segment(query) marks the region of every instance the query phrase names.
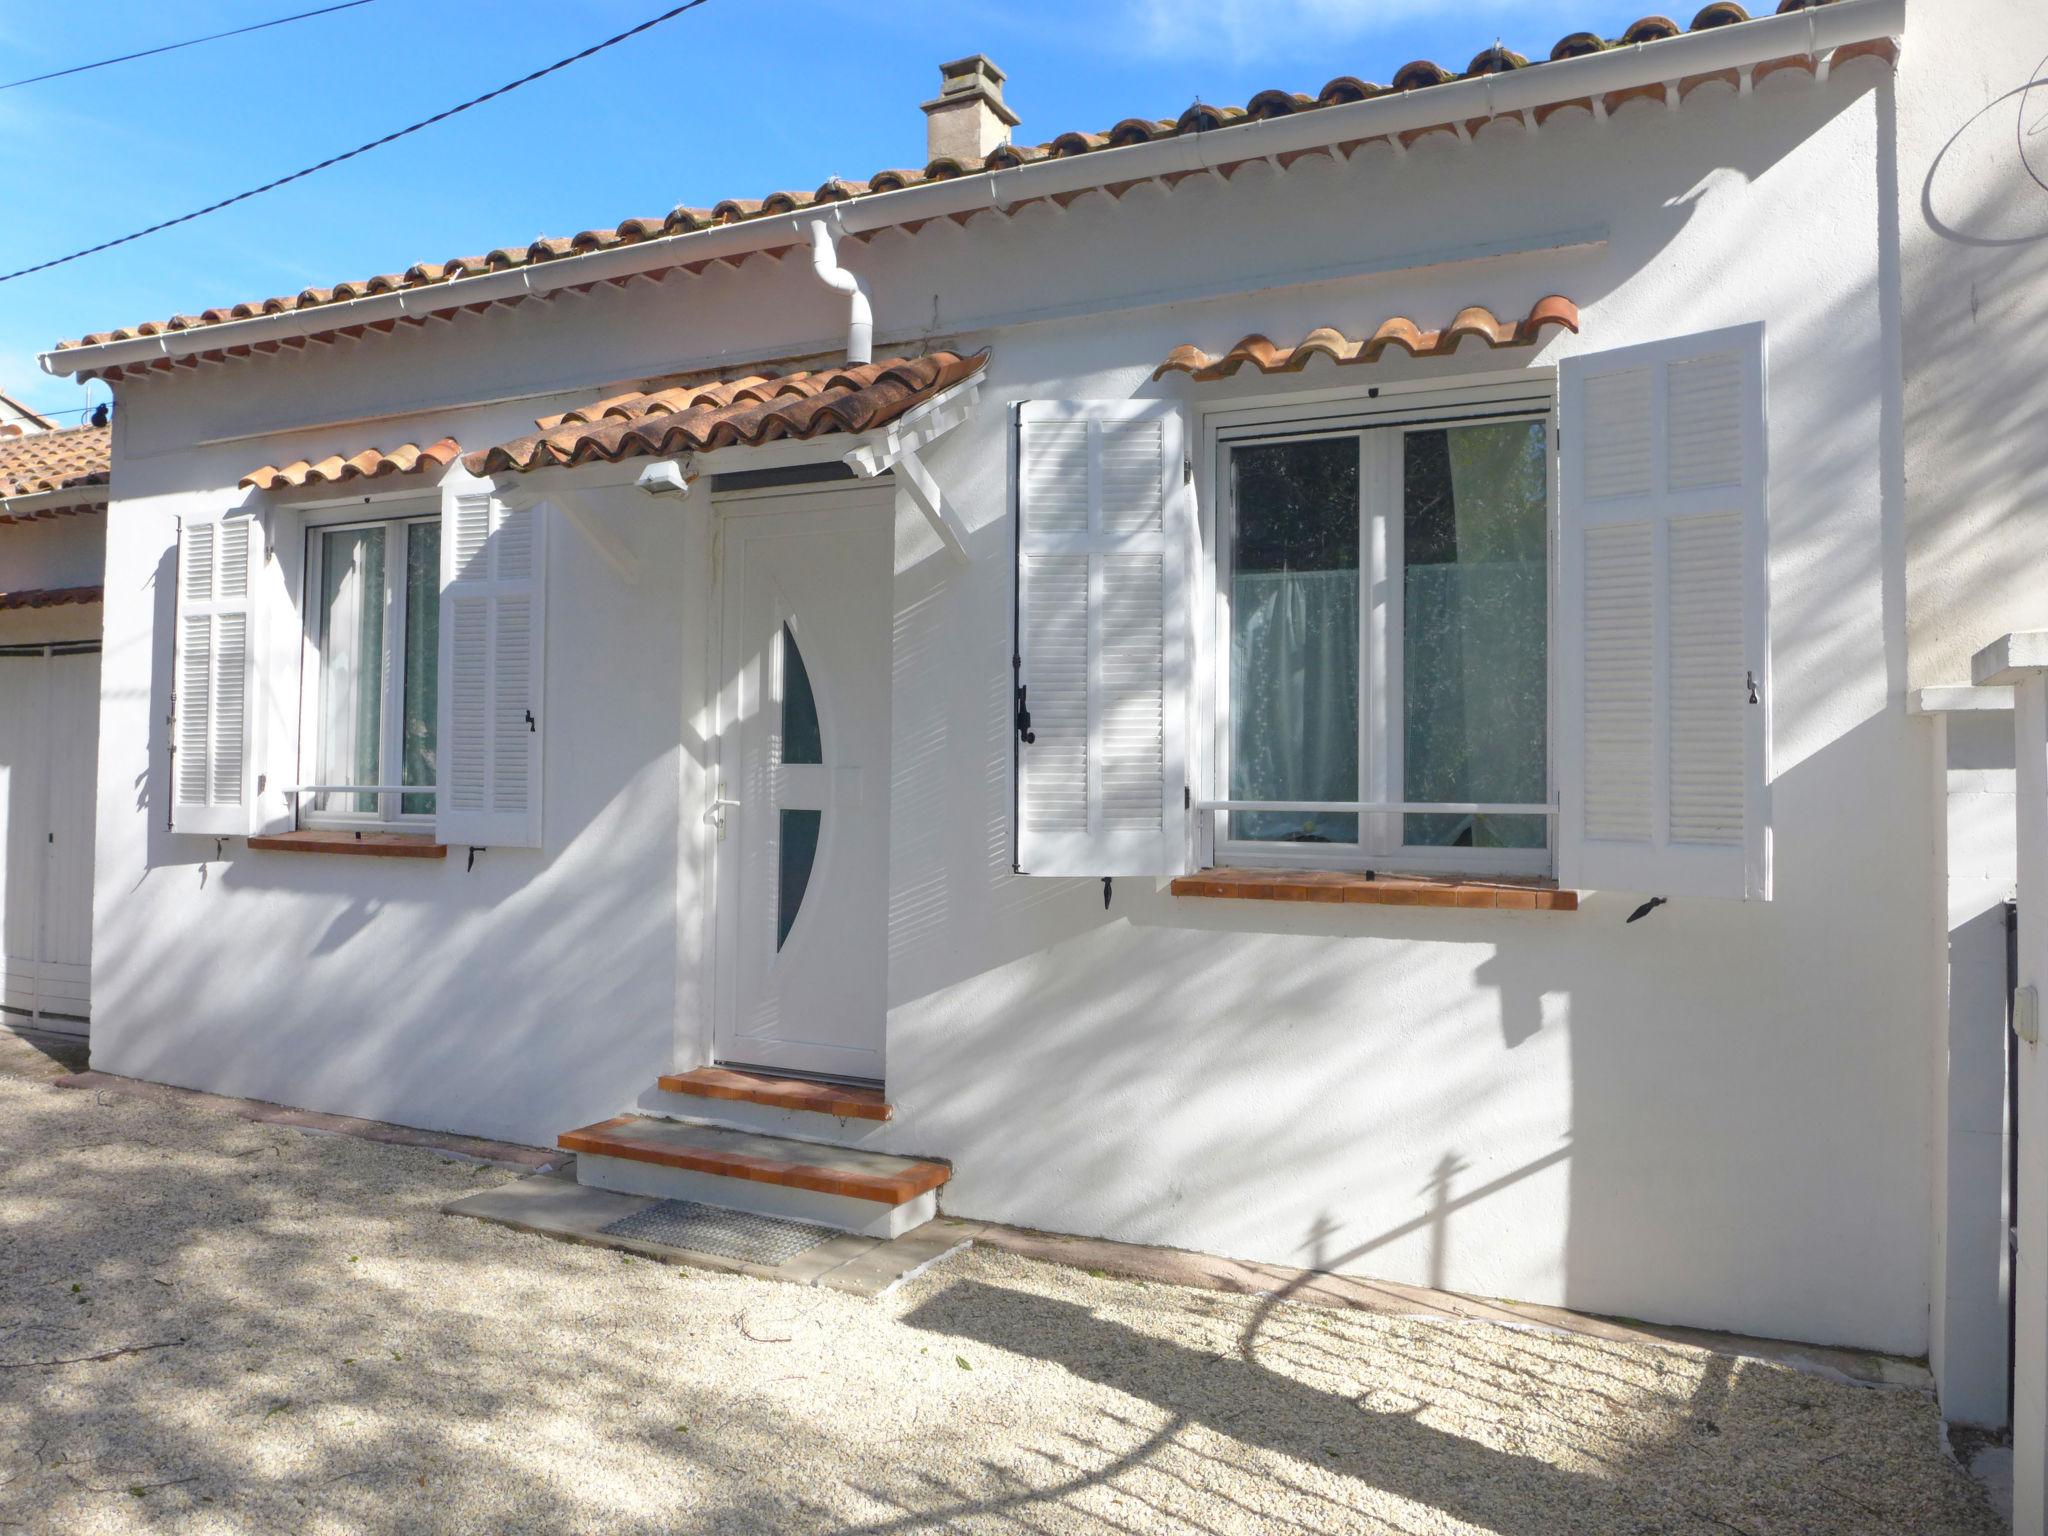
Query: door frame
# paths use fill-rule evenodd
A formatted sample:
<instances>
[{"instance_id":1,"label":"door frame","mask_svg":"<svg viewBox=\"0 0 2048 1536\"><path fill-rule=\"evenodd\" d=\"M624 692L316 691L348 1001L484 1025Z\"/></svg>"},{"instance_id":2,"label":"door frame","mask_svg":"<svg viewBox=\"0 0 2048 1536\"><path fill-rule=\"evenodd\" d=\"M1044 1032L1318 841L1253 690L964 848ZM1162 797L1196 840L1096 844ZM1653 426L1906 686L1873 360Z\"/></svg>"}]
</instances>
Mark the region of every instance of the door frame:
<instances>
[{"instance_id":1,"label":"door frame","mask_svg":"<svg viewBox=\"0 0 2048 1536\"><path fill-rule=\"evenodd\" d=\"M704 1004L700 1018L678 1030L678 1062L705 1067L716 1061L716 1024L727 1001L721 989L728 984L720 952L719 923L725 872L717 830L708 813L721 781L727 724L724 716L727 651L733 639L725 632L727 535L734 523L757 517L811 511L843 514L886 509L891 519L891 539L899 506L893 474L869 481L828 481L736 489L713 489L710 500L710 576L703 625L695 632L703 640L705 721L701 795L682 807L686 842L694 829L700 857L698 887L701 891L695 949L703 969L697 992ZM888 1071L885 972L882 1072ZM886 772L880 785L885 798L888 785ZM780 1075L799 1077L807 1074L783 1070Z\"/></svg>"}]
</instances>

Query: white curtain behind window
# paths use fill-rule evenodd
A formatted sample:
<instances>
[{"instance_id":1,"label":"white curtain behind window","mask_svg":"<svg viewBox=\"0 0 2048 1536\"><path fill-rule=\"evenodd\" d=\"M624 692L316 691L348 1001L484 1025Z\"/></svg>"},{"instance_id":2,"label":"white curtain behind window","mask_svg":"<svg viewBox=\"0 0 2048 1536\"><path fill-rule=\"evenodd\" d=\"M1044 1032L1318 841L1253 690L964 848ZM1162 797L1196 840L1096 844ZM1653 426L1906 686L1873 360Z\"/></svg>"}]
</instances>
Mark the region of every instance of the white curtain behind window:
<instances>
[{"instance_id":1,"label":"white curtain behind window","mask_svg":"<svg viewBox=\"0 0 2048 1536\"><path fill-rule=\"evenodd\" d=\"M1232 799L1353 801L1360 798L1358 769L1359 577L1355 570L1243 573L1232 580ZM1282 813L1236 813L1231 822L1232 836L1242 839L1320 839L1352 843L1357 837L1356 816L1306 817Z\"/></svg>"},{"instance_id":2,"label":"white curtain behind window","mask_svg":"<svg viewBox=\"0 0 2048 1536\"><path fill-rule=\"evenodd\" d=\"M385 573L383 530L354 528L325 535L322 564L320 719L317 782L325 784L377 784L380 758ZM377 796L321 796L323 808L376 814Z\"/></svg>"},{"instance_id":3,"label":"white curtain behind window","mask_svg":"<svg viewBox=\"0 0 2048 1536\"><path fill-rule=\"evenodd\" d=\"M1404 751L1407 799L1537 804L1547 797L1547 571L1543 455L1546 438L1540 423L1453 428L1446 432L1457 559L1406 565L1404 596ZM1532 817L1470 817L1449 814L1405 817L1405 841L1414 844L1541 848L1548 832L1544 820Z\"/></svg>"}]
</instances>

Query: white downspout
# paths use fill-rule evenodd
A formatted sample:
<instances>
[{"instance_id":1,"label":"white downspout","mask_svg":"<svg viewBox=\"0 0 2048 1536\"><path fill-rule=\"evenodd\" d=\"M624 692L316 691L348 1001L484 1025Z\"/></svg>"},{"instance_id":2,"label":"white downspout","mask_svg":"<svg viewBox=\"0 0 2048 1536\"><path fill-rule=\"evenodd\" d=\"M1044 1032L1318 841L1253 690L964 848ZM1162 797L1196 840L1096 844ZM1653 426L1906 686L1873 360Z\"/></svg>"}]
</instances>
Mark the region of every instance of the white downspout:
<instances>
[{"instance_id":1,"label":"white downspout","mask_svg":"<svg viewBox=\"0 0 2048 1536\"><path fill-rule=\"evenodd\" d=\"M826 220L818 219L811 223L813 265L818 278L828 286L849 296L849 314L847 344L847 361L850 366L864 365L872 361L873 320L869 296L856 275L838 264L833 236L828 229Z\"/></svg>"}]
</instances>

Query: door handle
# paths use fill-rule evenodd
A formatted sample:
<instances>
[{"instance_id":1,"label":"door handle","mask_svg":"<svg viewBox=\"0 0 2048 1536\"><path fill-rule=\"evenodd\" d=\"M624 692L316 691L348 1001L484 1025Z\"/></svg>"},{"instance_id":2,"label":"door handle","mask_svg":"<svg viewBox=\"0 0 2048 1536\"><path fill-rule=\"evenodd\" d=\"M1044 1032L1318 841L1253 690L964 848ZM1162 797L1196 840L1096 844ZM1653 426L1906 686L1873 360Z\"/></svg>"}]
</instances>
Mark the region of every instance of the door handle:
<instances>
[{"instance_id":1,"label":"door handle","mask_svg":"<svg viewBox=\"0 0 2048 1536\"><path fill-rule=\"evenodd\" d=\"M704 818L705 822L716 827L719 838L722 842L726 829L726 808L735 808L742 804L739 800L727 797L725 793L726 786L720 782L716 794L706 811Z\"/></svg>"}]
</instances>

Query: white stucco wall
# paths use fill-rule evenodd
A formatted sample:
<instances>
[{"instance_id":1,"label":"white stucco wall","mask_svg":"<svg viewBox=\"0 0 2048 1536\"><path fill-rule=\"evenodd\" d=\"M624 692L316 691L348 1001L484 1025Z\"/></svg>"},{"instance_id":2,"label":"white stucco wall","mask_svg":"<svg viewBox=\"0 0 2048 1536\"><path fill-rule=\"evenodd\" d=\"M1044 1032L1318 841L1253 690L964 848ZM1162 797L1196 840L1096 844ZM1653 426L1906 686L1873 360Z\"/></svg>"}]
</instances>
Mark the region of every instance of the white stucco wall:
<instances>
[{"instance_id":1,"label":"white stucco wall","mask_svg":"<svg viewBox=\"0 0 2048 1536\"><path fill-rule=\"evenodd\" d=\"M104 515L84 514L0 526L0 592L88 586L100 583L106 525ZM100 610L90 606L0 610L0 645L90 639L99 633Z\"/></svg>"},{"instance_id":2,"label":"white stucco wall","mask_svg":"<svg viewBox=\"0 0 2048 1536\"><path fill-rule=\"evenodd\" d=\"M981 1216L1710 1326L1919 1352L1928 1341L1933 1029L1943 996L1929 733L1906 718L1903 512L1883 446L1899 342L1882 263L1889 71L1863 60L1822 86L1787 73L1746 99L1707 87L1677 115L1637 102L1603 125L1565 113L1532 138L1516 126L1271 172L882 237L844 257L871 278L883 347L936 337L994 349L980 414L928 456L968 525L975 561L961 570L907 514L899 542L890 887L887 1145L954 1159L949 1209ZM1009 587L1005 401L1171 393L1191 403L1470 373L1762 319L1770 331L1776 901L1680 902L1624 927L1638 898L1598 892L1573 916L1177 901L1147 882L1050 882L1009 874ZM104 1070L530 1142L632 1105L654 1074L703 1051L703 671L709 637L707 496L680 506L621 492L593 499L646 566L630 588L559 523L549 558L547 849L423 864L256 853L164 830L164 743L173 517L225 499L253 463L451 432L471 447L511 437L603 384L723 356L795 354L830 343L844 313L797 262L688 277L125 388L109 561L94 1060ZM1200 387L1148 382L1169 347L1410 315L1437 325L1470 301L1513 315L1553 290L1581 303L1585 334L1520 352ZM1485 245L1557 246L1571 249L1440 266L1415 261ZM1288 275L1347 267L1379 275L1281 287Z\"/></svg>"},{"instance_id":3,"label":"white stucco wall","mask_svg":"<svg viewBox=\"0 0 2048 1536\"><path fill-rule=\"evenodd\" d=\"M2048 134L2048 8L2027 0L1908 0L1908 41L1898 79L1897 161L1904 380L1902 449L1908 543L1910 670L1915 687L1967 681L1971 654L2003 633L2048 626L2048 541L2013 536L2048 510L2048 402L2040 337L2048 327Z\"/></svg>"}]
</instances>

